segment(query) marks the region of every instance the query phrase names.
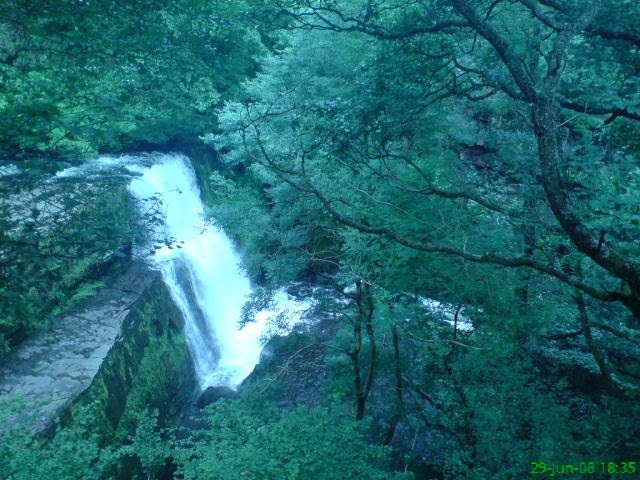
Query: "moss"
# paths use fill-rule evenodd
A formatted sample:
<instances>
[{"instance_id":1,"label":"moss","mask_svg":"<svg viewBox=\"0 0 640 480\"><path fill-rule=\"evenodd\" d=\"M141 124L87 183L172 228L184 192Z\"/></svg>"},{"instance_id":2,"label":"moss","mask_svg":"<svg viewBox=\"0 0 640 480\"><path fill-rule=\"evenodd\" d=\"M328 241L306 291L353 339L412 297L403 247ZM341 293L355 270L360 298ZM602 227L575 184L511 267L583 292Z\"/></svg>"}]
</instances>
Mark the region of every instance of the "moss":
<instances>
[{"instance_id":1,"label":"moss","mask_svg":"<svg viewBox=\"0 0 640 480\"><path fill-rule=\"evenodd\" d=\"M172 301L169 292L158 276L133 306L123 325L121 337L112 348L91 385L74 403L63 418L62 424L66 426L72 424L76 414L84 414L89 409L93 429L106 444L118 439L123 439L135 429L137 415L140 411L157 409L159 425L167 425L189 399L196 385L195 375L185 339L182 315Z\"/></svg>"},{"instance_id":2,"label":"moss","mask_svg":"<svg viewBox=\"0 0 640 480\"><path fill-rule=\"evenodd\" d=\"M196 179L201 193L203 202L209 206L213 205L216 197L214 192L211 187L210 177L213 173L218 171L222 166L217 152L213 149L205 145L195 146L187 150L186 153L190 158L196 175Z\"/></svg>"}]
</instances>

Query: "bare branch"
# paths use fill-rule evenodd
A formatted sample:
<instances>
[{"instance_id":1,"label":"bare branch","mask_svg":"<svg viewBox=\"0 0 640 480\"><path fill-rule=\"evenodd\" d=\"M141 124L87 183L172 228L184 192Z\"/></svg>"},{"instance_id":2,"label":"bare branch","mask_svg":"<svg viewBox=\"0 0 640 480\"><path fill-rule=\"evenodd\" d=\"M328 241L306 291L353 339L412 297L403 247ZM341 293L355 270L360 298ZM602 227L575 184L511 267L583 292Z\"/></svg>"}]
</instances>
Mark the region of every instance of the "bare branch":
<instances>
[{"instance_id":1,"label":"bare branch","mask_svg":"<svg viewBox=\"0 0 640 480\"><path fill-rule=\"evenodd\" d=\"M627 108L590 106L585 103L578 103L567 100L560 100L559 103L562 107L578 112L593 115L607 115L611 116L605 121L605 124L611 123L615 118L620 117L627 118L633 120L640 121L640 114L628 111Z\"/></svg>"},{"instance_id":2,"label":"bare branch","mask_svg":"<svg viewBox=\"0 0 640 480\"><path fill-rule=\"evenodd\" d=\"M554 334L541 335L543 339L544 338L550 340L562 340L570 338L574 338L583 334L583 330L582 328L576 331L564 333Z\"/></svg>"},{"instance_id":3,"label":"bare branch","mask_svg":"<svg viewBox=\"0 0 640 480\"><path fill-rule=\"evenodd\" d=\"M548 16L540 10L533 0L519 0L520 3L530 10L533 16L539 20L544 24L549 27L557 31L561 29L561 25L554 19Z\"/></svg>"},{"instance_id":4,"label":"bare branch","mask_svg":"<svg viewBox=\"0 0 640 480\"><path fill-rule=\"evenodd\" d=\"M266 385L260 389L259 393L262 394L268 390L270 386L282 376L288 369L292 361L300 354L309 349L319 347L328 348L336 350L342 353L349 353L343 349L334 346L329 344L321 343L311 343L313 344L306 345L302 347L297 350L287 358L282 366L276 373L273 377L265 379L266 381Z\"/></svg>"},{"instance_id":5,"label":"bare branch","mask_svg":"<svg viewBox=\"0 0 640 480\"><path fill-rule=\"evenodd\" d=\"M306 2L306 10L294 11L286 7L282 2L276 3L283 13L298 22L297 27L318 30L329 30L339 32L360 32L382 40L395 40L406 39L428 34L436 33L458 28L469 27L468 23L454 18L441 20L427 25L420 22L412 22L411 26L395 31L389 29L381 25L371 23L370 16L365 13L364 17L347 16L341 10L327 5L319 6Z\"/></svg>"},{"instance_id":6,"label":"bare branch","mask_svg":"<svg viewBox=\"0 0 640 480\"><path fill-rule=\"evenodd\" d=\"M597 36L602 38L606 40L620 40L625 41L634 45L640 48L640 34L636 32L623 31L619 31L610 29L600 26L589 26L584 30L589 34Z\"/></svg>"},{"instance_id":7,"label":"bare branch","mask_svg":"<svg viewBox=\"0 0 640 480\"><path fill-rule=\"evenodd\" d=\"M483 350L483 348L470 345L454 340L446 339L435 339L431 340L420 337L410 332L403 328L403 330L406 334L412 338L423 343L434 343L441 342L477 350Z\"/></svg>"},{"instance_id":8,"label":"bare branch","mask_svg":"<svg viewBox=\"0 0 640 480\"><path fill-rule=\"evenodd\" d=\"M632 342L640 346L640 338L631 335L625 332L623 332L603 323L595 322L591 322L591 326L598 329L607 331L618 337Z\"/></svg>"},{"instance_id":9,"label":"bare branch","mask_svg":"<svg viewBox=\"0 0 640 480\"><path fill-rule=\"evenodd\" d=\"M478 12L467 2L463 0L450 0L456 10L468 21L472 28L490 43L496 51L504 64L511 74L513 79L520 89L527 100L532 102L537 96L537 92L533 83L523 68L524 61L516 53L507 42L488 22L481 18Z\"/></svg>"}]
</instances>

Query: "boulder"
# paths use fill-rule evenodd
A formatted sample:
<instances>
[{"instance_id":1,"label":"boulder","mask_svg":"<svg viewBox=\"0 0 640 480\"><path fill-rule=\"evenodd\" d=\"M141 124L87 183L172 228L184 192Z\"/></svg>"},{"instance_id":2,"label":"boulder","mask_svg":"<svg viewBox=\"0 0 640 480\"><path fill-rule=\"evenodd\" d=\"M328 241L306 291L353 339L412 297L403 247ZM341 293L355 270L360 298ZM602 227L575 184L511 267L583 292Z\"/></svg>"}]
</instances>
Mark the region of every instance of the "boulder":
<instances>
[{"instance_id":1,"label":"boulder","mask_svg":"<svg viewBox=\"0 0 640 480\"><path fill-rule=\"evenodd\" d=\"M226 386L210 386L200 393L196 401L196 405L199 410L221 399L233 399L237 397L237 392L231 388Z\"/></svg>"}]
</instances>

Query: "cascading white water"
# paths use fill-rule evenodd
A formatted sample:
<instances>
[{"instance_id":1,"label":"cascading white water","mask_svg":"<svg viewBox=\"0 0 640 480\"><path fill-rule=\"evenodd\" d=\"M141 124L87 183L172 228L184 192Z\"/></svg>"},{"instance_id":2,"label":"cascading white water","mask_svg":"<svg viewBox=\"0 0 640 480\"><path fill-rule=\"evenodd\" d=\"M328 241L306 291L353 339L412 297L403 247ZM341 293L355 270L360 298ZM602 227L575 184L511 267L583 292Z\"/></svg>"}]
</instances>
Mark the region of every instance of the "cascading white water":
<instances>
[{"instance_id":1,"label":"cascading white water","mask_svg":"<svg viewBox=\"0 0 640 480\"><path fill-rule=\"evenodd\" d=\"M175 301L184 315L187 340L202 389L212 385L236 386L249 374L258 361L261 349L259 339L263 326L260 322L251 323L240 330L238 326L242 308L251 290L250 283L240 270L240 259L228 237L220 230L205 222L203 206L193 170L186 156L163 154L157 163L149 167L135 167L142 175L132 180L128 189L149 208L157 201L164 221L157 232L166 243L151 256L153 263L159 267Z\"/></svg>"},{"instance_id":2,"label":"cascading white water","mask_svg":"<svg viewBox=\"0 0 640 480\"><path fill-rule=\"evenodd\" d=\"M57 173L57 177L83 177L87 179L116 174L133 177L129 185L130 192L138 199L143 214L157 213L155 232L151 232L152 244L136 246L136 255L145 257L153 267L159 269L174 301L184 315L186 336L201 389L216 385L235 387L247 377L258 362L262 348L260 338L271 318L283 312L292 324L300 320L303 312L309 309L310 303L293 300L283 289L275 294L276 310L259 312L253 322L239 328L242 307L251 291L250 282L240 269L240 258L226 234L205 219L204 210L194 172L189 159L180 154L158 154L130 156L103 156L77 167L72 167Z\"/></svg>"}]
</instances>

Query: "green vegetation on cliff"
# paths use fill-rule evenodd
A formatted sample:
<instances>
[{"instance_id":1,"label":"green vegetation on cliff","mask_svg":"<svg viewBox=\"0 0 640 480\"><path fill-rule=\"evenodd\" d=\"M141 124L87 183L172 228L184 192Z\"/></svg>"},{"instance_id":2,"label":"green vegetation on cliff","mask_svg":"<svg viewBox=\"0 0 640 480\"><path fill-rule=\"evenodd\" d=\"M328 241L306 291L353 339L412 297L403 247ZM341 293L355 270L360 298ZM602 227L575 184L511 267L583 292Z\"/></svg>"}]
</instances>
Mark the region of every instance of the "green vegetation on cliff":
<instances>
[{"instance_id":1,"label":"green vegetation on cliff","mask_svg":"<svg viewBox=\"0 0 640 480\"><path fill-rule=\"evenodd\" d=\"M22 171L0 177L0 191L5 195L0 201L0 355L33 332L47 327L54 318L81 300L91 295L113 275L121 271L128 261L131 247L140 226L139 216L122 180L118 178L106 178L78 184L78 179L50 181L51 172L39 162L33 161Z\"/></svg>"},{"instance_id":2,"label":"green vegetation on cliff","mask_svg":"<svg viewBox=\"0 0 640 480\"><path fill-rule=\"evenodd\" d=\"M141 227L123 181L117 177L79 184L78 180L49 182L54 172L100 153L147 148L186 148L199 142L198 137L215 126L215 110L224 100L237 97L241 81L256 70L266 36L253 25L262 8L255 2L147 1L130 2L59 0L32 1L0 0L0 34L0 356L31 332L46 327L52 317L94 292L102 277L119 256L126 256Z\"/></svg>"}]
</instances>

